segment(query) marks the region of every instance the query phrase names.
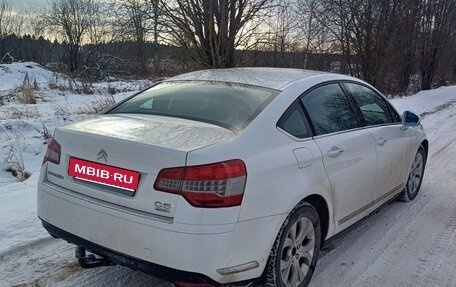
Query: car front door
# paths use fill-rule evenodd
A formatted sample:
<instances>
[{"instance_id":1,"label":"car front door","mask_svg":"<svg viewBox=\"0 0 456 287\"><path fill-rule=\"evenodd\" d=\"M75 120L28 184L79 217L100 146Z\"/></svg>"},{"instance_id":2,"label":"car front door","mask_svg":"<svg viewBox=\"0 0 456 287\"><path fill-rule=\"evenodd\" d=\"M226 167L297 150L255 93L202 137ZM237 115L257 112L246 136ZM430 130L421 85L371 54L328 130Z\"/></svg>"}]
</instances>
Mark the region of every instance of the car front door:
<instances>
[{"instance_id":1,"label":"car front door","mask_svg":"<svg viewBox=\"0 0 456 287\"><path fill-rule=\"evenodd\" d=\"M371 135L366 129L360 128L360 124L355 116L353 109L339 83L331 83L315 88L301 96L301 100L310 119L315 134L314 139L322 154L323 161L331 186L333 198L335 220L337 231L344 229L367 214L373 203L373 195L372 190L377 170L377 158L375 150L375 143Z\"/></svg>"},{"instance_id":2,"label":"car front door","mask_svg":"<svg viewBox=\"0 0 456 287\"><path fill-rule=\"evenodd\" d=\"M343 83L359 107L361 113L366 125L376 144L376 149L378 160L378 168L374 191L374 203L376 204L386 200L403 189L407 170L406 166L408 159L408 154L407 150L410 144L411 138L406 137L402 129L401 118L397 113L387 102L383 97L369 87L355 83Z\"/></svg>"}]
</instances>

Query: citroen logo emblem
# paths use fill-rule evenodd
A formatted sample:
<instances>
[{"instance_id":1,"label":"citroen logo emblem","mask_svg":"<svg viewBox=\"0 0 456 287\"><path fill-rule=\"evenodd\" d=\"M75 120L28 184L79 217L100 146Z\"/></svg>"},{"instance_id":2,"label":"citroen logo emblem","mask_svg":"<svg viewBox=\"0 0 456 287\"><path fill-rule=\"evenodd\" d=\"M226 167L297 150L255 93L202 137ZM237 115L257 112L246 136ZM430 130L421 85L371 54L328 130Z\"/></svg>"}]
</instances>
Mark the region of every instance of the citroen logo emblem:
<instances>
[{"instance_id":1,"label":"citroen logo emblem","mask_svg":"<svg viewBox=\"0 0 456 287\"><path fill-rule=\"evenodd\" d=\"M108 156L105 150L103 149L102 149L98 152L98 156L97 160L104 160L102 161L107 162Z\"/></svg>"}]
</instances>

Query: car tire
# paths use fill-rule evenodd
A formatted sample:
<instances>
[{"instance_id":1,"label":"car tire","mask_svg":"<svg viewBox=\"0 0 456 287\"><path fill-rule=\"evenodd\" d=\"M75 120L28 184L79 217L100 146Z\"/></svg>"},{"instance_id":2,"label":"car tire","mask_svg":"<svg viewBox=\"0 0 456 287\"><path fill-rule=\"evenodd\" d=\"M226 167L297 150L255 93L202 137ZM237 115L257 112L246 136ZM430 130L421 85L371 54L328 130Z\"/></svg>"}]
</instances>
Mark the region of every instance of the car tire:
<instances>
[{"instance_id":1,"label":"car tire","mask_svg":"<svg viewBox=\"0 0 456 287\"><path fill-rule=\"evenodd\" d=\"M303 287L307 286L311 279L317 262L320 249L321 239L321 229L320 220L317 212L313 206L304 202L295 207L283 224L278 234L270 254L268 262L265 271L265 286L284 287Z\"/></svg>"},{"instance_id":2,"label":"car tire","mask_svg":"<svg viewBox=\"0 0 456 287\"><path fill-rule=\"evenodd\" d=\"M407 182L404 189L398 198L403 201L410 201L414 199L417 195L421 187L422 182L424 174L426 162L426 153L424 147L420 146L415 156L411 167L408 175Z\"/></svg>"}]
</instances>

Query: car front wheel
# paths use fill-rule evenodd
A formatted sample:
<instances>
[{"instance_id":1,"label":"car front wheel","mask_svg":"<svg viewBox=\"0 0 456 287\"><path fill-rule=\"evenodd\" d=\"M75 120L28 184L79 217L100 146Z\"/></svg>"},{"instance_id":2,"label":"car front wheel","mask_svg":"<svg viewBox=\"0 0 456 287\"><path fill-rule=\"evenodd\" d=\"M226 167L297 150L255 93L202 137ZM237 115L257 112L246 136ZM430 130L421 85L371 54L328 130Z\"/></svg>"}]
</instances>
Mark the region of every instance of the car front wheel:
<instances>
[{"instance_id":1,"label":"car front wheel","mask_svg":"<svg viewBox=\"0 0 456 287\"><path fill-rule=\"evenodd\" d=\"M266 286L289 287L303 287L307 286L313 274L318 258L321 241L321 233L319 215L313 206L306 203L302 203L295 208L290 214L281 229L278 235L270 255L266 271Z\"/></svg>"},{"instance_id":2,"label":"car front wheel","mask_svg":"<svg viewBox=\"0 0 456 287\"><path fill-rule=\"evenodd\" d=\"M403 192L401 195L401 200L413 200L417 195L420 189L422 183L426 162L426 153L422 145L420 147L415 156L414 160L410 169L408 178L407 183Z\"/></svg>"}]
</instances>

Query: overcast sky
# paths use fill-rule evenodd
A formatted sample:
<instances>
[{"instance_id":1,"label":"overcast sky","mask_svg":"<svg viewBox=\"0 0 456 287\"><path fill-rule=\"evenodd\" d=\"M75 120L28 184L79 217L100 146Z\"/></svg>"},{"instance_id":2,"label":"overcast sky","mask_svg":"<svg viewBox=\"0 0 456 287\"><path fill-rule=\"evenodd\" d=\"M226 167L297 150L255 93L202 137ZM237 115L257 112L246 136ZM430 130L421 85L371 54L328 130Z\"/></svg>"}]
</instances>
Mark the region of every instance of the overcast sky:
<instances>
[{"instance_id":1,"label":"overcast sky","mask_svg":"<svg viewBox=\"0 0 456 287\"><path fill-rule=\"evenodd\" d=\"M13 4L13 5L15 9L19 9L23 8L28 9L39 6L38 7L46 5L48 2L47 0L14 0L10 2Z\"/></svg>"}]
</instances>

